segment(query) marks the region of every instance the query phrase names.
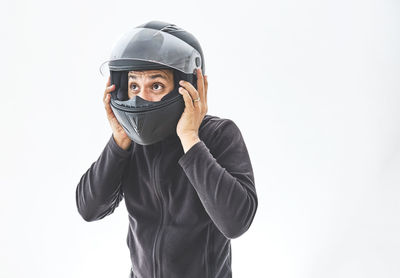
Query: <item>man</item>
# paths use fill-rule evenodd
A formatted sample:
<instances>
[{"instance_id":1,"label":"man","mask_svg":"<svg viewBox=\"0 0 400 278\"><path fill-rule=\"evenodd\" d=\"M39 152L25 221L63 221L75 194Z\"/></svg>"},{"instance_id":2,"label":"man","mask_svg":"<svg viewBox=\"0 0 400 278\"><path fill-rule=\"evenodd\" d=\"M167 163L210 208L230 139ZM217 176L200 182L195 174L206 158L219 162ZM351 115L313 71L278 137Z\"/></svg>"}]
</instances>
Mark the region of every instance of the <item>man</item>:
<instances>
[{"instance_id":1,"label":"man","mask_svg":"<svg viewBox=\"0 0 400 278\"><path fill-rule=\"evenodd\" d=\"M117 47L118 54L112 54L115 63L110 66L112 76L108 80L103 99L108 119L112 129L112 135L100 156L81 178L76 190L76 201L79 212L86 221L99 220L112 213L124 197L129 215L129 225L127 243L130 250L132 264L130 277L150 277L209 278L232 277L230 239L240 236L251 226L258 204L251 162L242 135L233 121L207 115L207 99L208 79L203 75L204 61L200 46L191 34L171 24L154 21L140 26L121 40L123 47ZM176 61L177 54L169 55L178 48L185 62ZM152 44L162 41L155 52L151 52ZM179 110L179 102L183 97L184 109ZM175 112L179 116L175 122L170 120ZM165 129L171 121L175 128ZM194 63L187 63L193 58ZM150 47L143 48L146 43Z\"/></svg>"}]
</instances>

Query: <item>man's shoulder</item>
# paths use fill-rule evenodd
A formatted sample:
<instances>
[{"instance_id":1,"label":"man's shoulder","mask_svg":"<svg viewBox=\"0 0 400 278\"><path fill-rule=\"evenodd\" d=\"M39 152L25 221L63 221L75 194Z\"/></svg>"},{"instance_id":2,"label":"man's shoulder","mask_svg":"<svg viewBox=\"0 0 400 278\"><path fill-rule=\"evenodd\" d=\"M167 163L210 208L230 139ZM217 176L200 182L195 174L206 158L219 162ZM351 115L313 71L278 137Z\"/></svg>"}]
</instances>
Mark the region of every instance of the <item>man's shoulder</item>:
<instances>
[{"instance_id":1,"label":"man's shoulder","mask_svg":"<svg viewBox=\"0 0 400 278\"><path fill-rule=\"evenodd\" d=\"M217 116L206 114L200 126L199 131L204 132L213 132L222 127L226 125L233 124L234 124L232 120L231 119L223 118Z\"/></svg>"},{"instance_id":2,"label":"man's shoulder","mask_svg":"<svg viewBox=\"0 0 400 278\"><path fill-rule=\"evenodd\" d=\"M199 136L204 140L209 140L216 137L216 136L220 136L226 134L230 134L233 132L238 132L239 130L235 123L231 119L223 118L216 116L207 114L204 118L199 129Z\"/></svg>"}]
</instances>

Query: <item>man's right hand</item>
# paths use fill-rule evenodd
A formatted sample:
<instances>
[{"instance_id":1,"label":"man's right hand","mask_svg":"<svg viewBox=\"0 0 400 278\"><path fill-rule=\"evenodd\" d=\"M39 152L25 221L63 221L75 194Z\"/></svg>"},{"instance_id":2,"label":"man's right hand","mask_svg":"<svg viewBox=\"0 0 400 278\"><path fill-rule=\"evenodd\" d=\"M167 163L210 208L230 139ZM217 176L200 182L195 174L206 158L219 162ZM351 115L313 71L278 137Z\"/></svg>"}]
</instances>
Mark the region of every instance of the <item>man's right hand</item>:
<instances>
[{"instance_id":1,"label":"man's right hand","mask_svg":"<svg viewBox=\"0 0 400 278\"><path fill-rule=\"evenodd\" d=\"M125 150L129 148L131 144L131 140L128 136L125 131L119 123L112 110L110 104L111 96L110 92L114 91L115 87L115 84L111 85L111 79L109 76L107 83L103 98L103 100L108 120L112 129L114 139L118 145L120 147Z\"/></svg>"}]
</instances>

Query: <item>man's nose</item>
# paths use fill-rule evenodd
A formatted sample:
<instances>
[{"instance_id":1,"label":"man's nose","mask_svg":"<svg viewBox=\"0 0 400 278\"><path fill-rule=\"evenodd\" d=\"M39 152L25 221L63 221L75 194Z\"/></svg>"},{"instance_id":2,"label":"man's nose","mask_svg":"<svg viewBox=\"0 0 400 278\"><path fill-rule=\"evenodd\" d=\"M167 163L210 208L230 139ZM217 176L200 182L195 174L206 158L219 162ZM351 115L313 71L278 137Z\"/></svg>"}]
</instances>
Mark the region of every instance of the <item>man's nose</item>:
<instances>
[{"instance_id":1,"label":"man's nose","mask_svg":"<svg viewBox=\"0 0 400 278\"><path fill-rule=\"evenodd\" d=\"M137 95L143 99L149 101L156 101L155 96L150 92L149 88L141 88L139 93Z\"/></svg>"}]
</instances>

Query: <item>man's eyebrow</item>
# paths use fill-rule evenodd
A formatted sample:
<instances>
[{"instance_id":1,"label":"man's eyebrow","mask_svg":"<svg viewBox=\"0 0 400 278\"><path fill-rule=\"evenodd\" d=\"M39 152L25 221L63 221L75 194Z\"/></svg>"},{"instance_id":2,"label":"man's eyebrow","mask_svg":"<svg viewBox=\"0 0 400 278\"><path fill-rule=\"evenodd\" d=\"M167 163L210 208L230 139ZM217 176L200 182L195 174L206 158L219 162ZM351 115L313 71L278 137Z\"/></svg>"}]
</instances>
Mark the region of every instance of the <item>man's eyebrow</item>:
<instances>
[{"instance_id":1,"label":"man's eyebrow","mask_svg":"<svg viewBox=\"0 0 400 278\"><path fill-rule=\"evenodd\" d=\"M154 74L156 75L151 75L150 78L153 79L160 78L167 79L164 75L160 74ZM129 78L136 79L136 76L134 75L129 75Z\"/></svg>"}]
</instances>

